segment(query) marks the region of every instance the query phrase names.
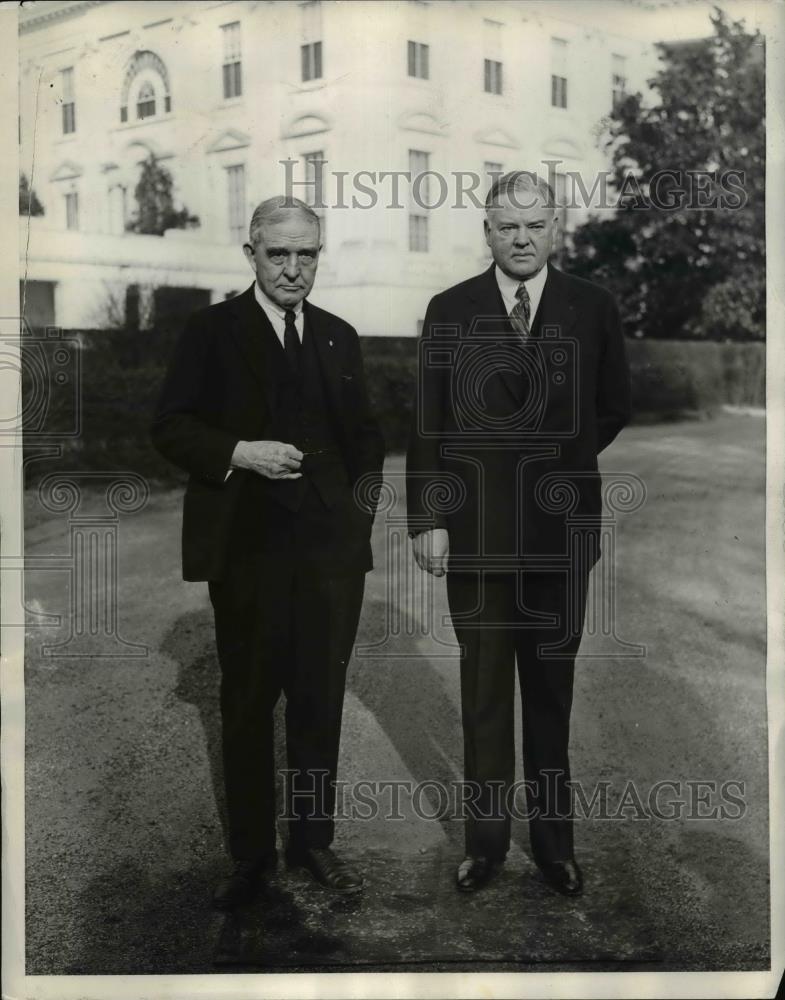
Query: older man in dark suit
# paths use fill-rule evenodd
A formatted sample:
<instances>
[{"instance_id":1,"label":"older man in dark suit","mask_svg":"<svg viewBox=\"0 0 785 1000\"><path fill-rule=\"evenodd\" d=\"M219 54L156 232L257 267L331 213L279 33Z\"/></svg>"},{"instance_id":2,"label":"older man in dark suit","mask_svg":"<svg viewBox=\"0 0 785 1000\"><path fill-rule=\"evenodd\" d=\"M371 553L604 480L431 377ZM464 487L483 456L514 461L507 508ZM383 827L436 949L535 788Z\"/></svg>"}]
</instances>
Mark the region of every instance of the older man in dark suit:
<instances>
[{"instance_id":1,"label":"older man in dark suit","mask_svg":"<svg viewBox=\"0 0 785 1000\"><path fill-rule=\"evenodd\" d=\"M373 484L380 476L385 446L368 404L358 334L348 323L308 302L321 252L319 218L300 200L275 197L257 206L244 251L257 280L240 296L211 306L190 318L172 360L161 394L153 430L153 441L162 454L189 474L183 513L183 578L209 583L220 666L223 757L232 873L218 885L213 905L226 910L253 900L276 853L273 709L282 690L286 696L288 863L306 867L321 884L336 892L354 892L362 888L362 875L333 851L335 782L346 672L358 624L366 572L372 565L370 534L374 513Z\"/></svg>"},{"instance_id":2,"label":"older man in dark suit","mask_svg":"<svg viewBox=\"0 0 785 1000\"><path fill-rule=\"evenodd\" d=\"M558 217L552 188L536 175L517 170L496 180L486 200L485 236L495 262L488 270L434 297L427 310L420 348L420 373L407 464L409 525L416 561L426 572L446 576L450 613L461 648L461 690L466 786L466 857L457 870L457 889L470 892L486 884L506 857L510 838L510 792L514 779L514 669L517 662L522 701L526 807L533 858L550 885L566 896L582 892L582 874L574 856L568 746L575 657L581 637L589 572L598 555L601 502L597 454L611 442L629 418L629 380L618 310L611 296L601 288L566 274L547 262Z\"/></svg>"}]
</instances>

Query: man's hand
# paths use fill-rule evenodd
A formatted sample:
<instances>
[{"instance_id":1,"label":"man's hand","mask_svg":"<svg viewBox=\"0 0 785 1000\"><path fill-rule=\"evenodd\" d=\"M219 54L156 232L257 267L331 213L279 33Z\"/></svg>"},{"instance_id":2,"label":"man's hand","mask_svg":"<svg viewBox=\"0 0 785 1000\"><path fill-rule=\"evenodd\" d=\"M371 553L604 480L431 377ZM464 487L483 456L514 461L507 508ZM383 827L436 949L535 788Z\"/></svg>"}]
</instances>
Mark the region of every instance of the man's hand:
<instances>
[{"instance_id":1,"label":"man's hand","mask_svg":"<svg viewBox=\"0 0 785 1000\"><path fill-rule=\"evenodd\" d=\"M413 539L413 553L418 566L423 570L435 576L440 577L446 574L447 558L449 554L449 540L448 531L442 527L419 533Z\"/></svg>"},{"instance_id":2,"label":"man's hand","mask_svg":"<svg viewBox=\"0 0 785 1000\"><path fill-rule=\"evenodd\" d=\"M231 461L232 468L244 468L273 480L301 478L302 474L298 471L304 454L294 446L284 442L263 441L239 441L234 450Z\"/></svg>"}]
</instances>

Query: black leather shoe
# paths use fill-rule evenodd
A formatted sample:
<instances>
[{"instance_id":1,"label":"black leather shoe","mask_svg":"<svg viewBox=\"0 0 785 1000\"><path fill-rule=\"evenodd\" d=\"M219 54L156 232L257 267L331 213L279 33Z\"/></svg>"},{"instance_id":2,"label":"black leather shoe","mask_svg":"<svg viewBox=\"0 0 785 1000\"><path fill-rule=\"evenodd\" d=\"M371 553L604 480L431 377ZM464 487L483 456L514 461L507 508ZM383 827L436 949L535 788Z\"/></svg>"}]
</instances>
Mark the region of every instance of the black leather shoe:
<instances>
[{"instance_id":1,"label":"black leather shoe","mask_svg":"<svg viewBox=\"0 0 785 1000\"><path fill-rule=\"evenodd\" d=\"M558 892L563 895L573 897L581 895L583 890L583 879L581 869L573 858L565 861L560 861L538 864L540 870L547 883Z\"/></svg>"},{"instance_id":2,"label":"black leather shoe","mask_svg":"<svg viewBox=\"0 0 785 1000\"><path fill-rule=\"evenodd\" d=\"M488 883L501 867L502 862L482 856L468 855L457 869L456 882L457 889L462 892L472 892L478 890Z\"/></svg>"},{"instance_id":3,"label":"black leather shoe","mask_svg":"<svg viewBox=\"0 0 785 1000\"><path fill-rule=\"evenodd\" d=\"M272 854L261 859L235 861L230 875L220 881L214 893L212 902L213 908L223 911L229 911L252 902L261 890L263 873L275 866L276 854Z\"/></svg>"},{"instance_id":4,"label":"black leather shoe","mask_svg":"<svg viewBox=\"0 0 785 1000\"><path fill-rule=\"evenodd\" d=\"M347 862L340 858L329 848L312 848L287 848L286 861L289 867L305 867L321 885L334 892L348 894L359 892L363 887L363 876Z\"/></svg>"}]
</instances>

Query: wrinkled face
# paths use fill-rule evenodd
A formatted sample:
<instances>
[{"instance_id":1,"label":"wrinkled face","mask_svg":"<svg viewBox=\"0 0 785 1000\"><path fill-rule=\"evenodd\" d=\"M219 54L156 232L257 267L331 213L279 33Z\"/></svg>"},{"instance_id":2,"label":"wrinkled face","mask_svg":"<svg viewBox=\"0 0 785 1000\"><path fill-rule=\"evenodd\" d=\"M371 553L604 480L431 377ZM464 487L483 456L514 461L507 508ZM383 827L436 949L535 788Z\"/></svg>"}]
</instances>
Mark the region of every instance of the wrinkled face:
<instances>
[{"instance_id":1,"label":"wrinkled face","mask_svg":"<svg viewBox=\"0 0 785 1000\"><path fill-rule=\"evenodd\" d=\"M311 292L316 275L320 245L319 225L296 208L287 212L283 220L263 225L258 233L256 245L245 244L244 251L250 265L255 272L258 285L271 300L284 309L293 308Z\"/></svg>"},{"instance_id":2,"label":"wrinkled face","mask_svg":"<svg viewBox=\"0 0 785 1000\"><path fill-rule=\"evenodd\" d=\"M491 250L495 262L509 277L521 280L533 276L544 266L551 251L557 216L554 208L548 207L545 199L535 190L515 190L513 199L508 195L500 196L498 207L488 208L484 224L486 241Z\"/></svg>"}]
</instances>

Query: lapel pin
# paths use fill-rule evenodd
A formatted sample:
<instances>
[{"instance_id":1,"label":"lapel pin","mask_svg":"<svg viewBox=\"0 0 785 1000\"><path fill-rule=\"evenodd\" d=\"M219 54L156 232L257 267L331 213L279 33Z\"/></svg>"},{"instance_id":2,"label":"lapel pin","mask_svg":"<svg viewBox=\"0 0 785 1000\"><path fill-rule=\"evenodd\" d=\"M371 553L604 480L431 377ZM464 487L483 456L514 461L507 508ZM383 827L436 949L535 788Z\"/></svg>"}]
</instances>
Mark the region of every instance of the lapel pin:
<instances>
[{"instance_id":1,"label":"lapel pin","mask_svg":"<svg viewBox=\"0 0 785 1000\"><path fill-rule=\"evenodd\" d=\"M329 340L328 343L330 348L334 347L333 346L333 340Z\"/></svg>"}]
</instances>

